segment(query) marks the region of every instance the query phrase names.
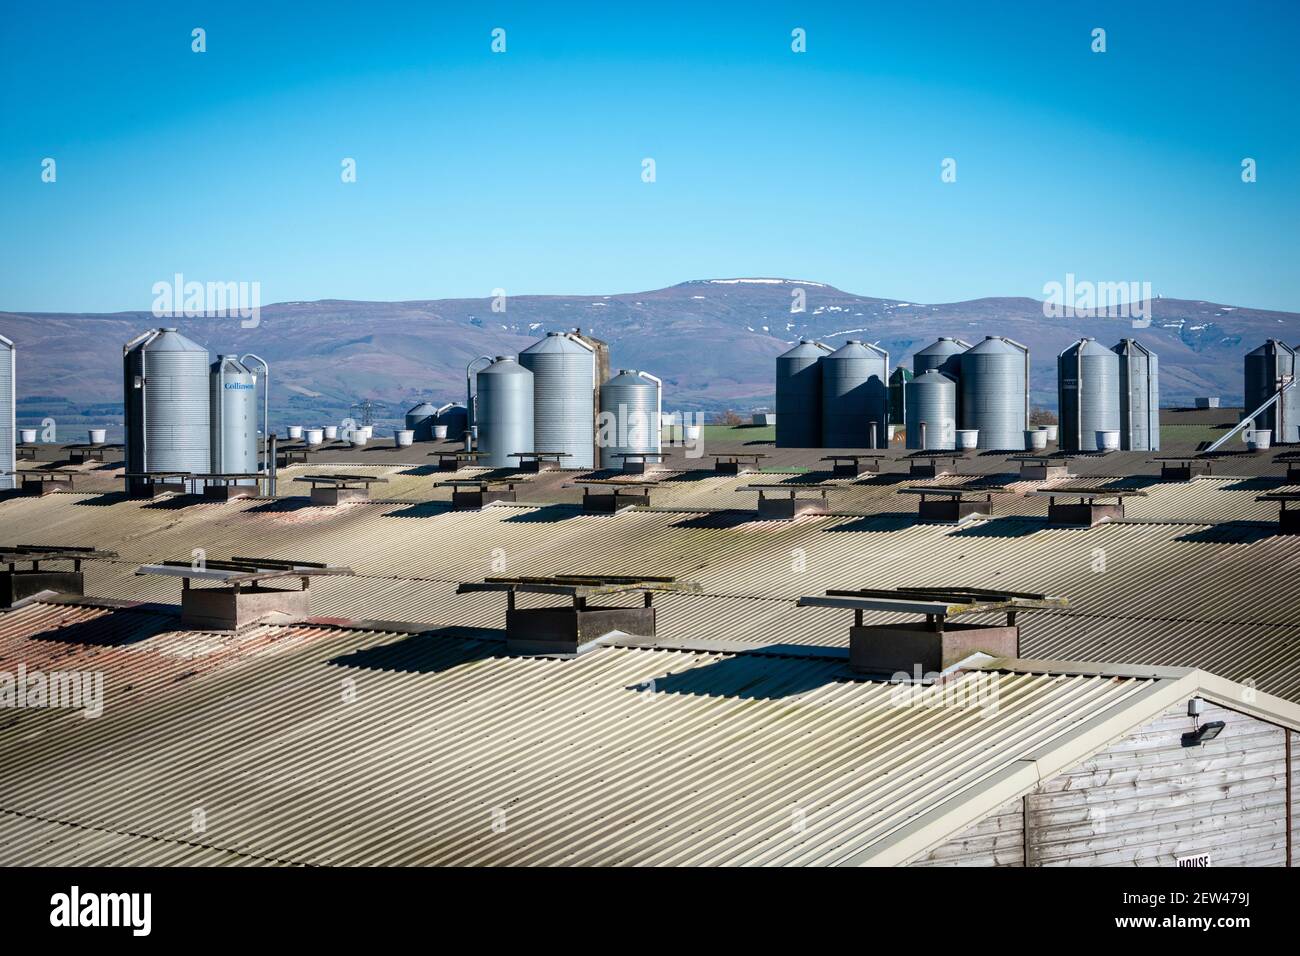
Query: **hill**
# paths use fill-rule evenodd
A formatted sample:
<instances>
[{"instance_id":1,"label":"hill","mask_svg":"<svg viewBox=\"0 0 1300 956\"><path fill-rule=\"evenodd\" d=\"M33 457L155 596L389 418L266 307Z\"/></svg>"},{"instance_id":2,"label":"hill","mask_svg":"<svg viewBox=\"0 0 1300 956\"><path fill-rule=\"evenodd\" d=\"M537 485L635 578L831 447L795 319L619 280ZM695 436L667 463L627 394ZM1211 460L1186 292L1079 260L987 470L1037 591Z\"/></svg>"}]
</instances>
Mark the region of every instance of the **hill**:
<instances>
[{"instance_id":1,"label":"hill","mask_svg":"<svg viewBox=\"0 0 1300 956\"><path fill-rule=\"evenodd\" d=\"M337 417L362 396L382 399L393 416L423 397L446 400L463 398L465 364L478 355L515 353L547 331L578 327L610 342L613 367L645 368L665 379L665 408L715 412L728 407L740 411L773 404L773 358L803 335L836 345L851 337L880 343L896 365L941 334L975 341L987 334L1007 335L1032 349L1034 404L1055 406L1055 355L1079 336L1093 336L1109 345L1128 335L1139 339L1160 355L1164 404L1186 403L1199 394L1219 394L1227 405L1241 400L1242 354L1272 335L1293 343L1300 338L1300 315L1168 298L1152 301L1150 327L1135 329L1129 319L1090 315L1047 319L1041 302L1028 298L988 298L956 303L928 304L856 295L824 284L784 279L712 279L691 281L654 291L610 295L512 296L498 312L489 298L392 302L325 300L263 306L259 327L245 330L235 318L157 320L148 312L102 314L0 313L0 331L20 346L19 397L86 407L120 401L120 346L135 334L154 325L173 324L214 352L256 353L271 361L277 418ZM793 311L796 289L805 292L804 311Z\"/></svg>"}]
</instances>

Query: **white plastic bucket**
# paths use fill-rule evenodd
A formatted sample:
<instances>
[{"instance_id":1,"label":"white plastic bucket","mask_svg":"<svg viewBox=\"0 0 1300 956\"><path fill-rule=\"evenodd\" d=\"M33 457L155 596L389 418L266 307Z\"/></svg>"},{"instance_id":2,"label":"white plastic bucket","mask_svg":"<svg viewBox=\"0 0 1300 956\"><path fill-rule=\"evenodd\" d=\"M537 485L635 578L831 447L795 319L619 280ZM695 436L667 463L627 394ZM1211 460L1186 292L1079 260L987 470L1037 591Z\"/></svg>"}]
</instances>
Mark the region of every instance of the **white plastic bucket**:
<instances>
[{"instance_id":1,"label":"white plastic bucket","mask_svg":"<svg viewBox=\"0 0 1300 956\"><path fill-rule=\"evenodd\" d=\"M287 427L288 439L301 439L303 436L303 426L297 425L292 425Z\"/></svg>"},{"instance_id":2,"label":"white plastic bucket","mask_svg":"<svg viewBox=\"0 0 1300 956\"><path fill-rule=\"evenodd\" d=\"M701 433L701 426L697 425L685 425L682 427L683 437L683 441L691 442L699 440Z\"/></svg>"},{"instance_id":3,"label":"white plastic bucket","mask_svg":"<svg viewBox=\"0 0 1300 956\"><path fill-rule=\"evenodd\" d=\"M362 447L366 445L368 441L368 436L361 430L357 430L352 434L351 441L352 447Z\"/></svg>"},{"instance_id":4,"label":"white plastic bucket","mask_svg":"<svg viewBox=\"0 0 1300 956\"><path fill-rule=\"evenodd\" d=\"M1257 429L1248 433L1249 437L1247 443L1249 448L1256 451L1261 450L1267 450L1271 448L1271 440L1272 430Z\"/></svg>"},{"instance_id":5,"label":"white plastic bucket","mask_svg":"<svg viewBox=\"0 0 1300 956\"><path fill-rule=\"evenodd\" d=\"M1041 450L1046 448L1048 440L1048 435L1045 429L1035 429L1025 430L1025 447L1029 450Z\"/></svg>"},{"instance_id":6,"label":"white plastic bucket","mask_svg":"<svg viewBox=\"0 0 1300 956\"><path fill-rule=\"evenodd\" d=\"M957 449L962 450L975 450L978 446L978 429L959 429L955 431L955 444Z\"/></svg>"},{"instance_id":7,"label":"white plastic bucket","mask_svg":"<svg viewBox=\"0 0 1300 956\"><path fill-rule=\"evenodd\" d=\"M36 442L37 432L37 428L23 428L19 430L20 432L20 442L24 444L32 444Z\"/></svg>"},{"instance_id":8,"label":"white plastic bucket","mask_svg":"<svg viewBox=\"0 0 1300 956\"><path fill-rule=\"evenodd\" d=\"M411 446L414 439L414 431L404 429L394 431L394 441L395 447L401 448Z\"/></svg>"},{"instance_id":9,"label":"white plastic bucket","mask_svg":"<svg viewBox=\"0 0 1300 956\"><path fill-rule=\"evenodd\" d=\"M1055 424L1048 425L1042 426L1042 430L1045 432L1047 442L1058 442L1058 430L1059 426Z\"/></svg>"},{"instance_id":10,"label":"white plastic bucket","mask_svg":"<svg viewBox=\"0 0 1300 956\"><path fill-rule=\"evenodd\" d=\"M366 438L367 440L373 437L374 425L363 425L358 427L358 432Z\"/></svg>"},{"instance_id":11,"label":"white plastic bucket","mask_svg":"<svg viewBox=\"0 0 1300 956\"><path fill-rule=\"evenodd\" d=\"M444 424L436 424L432 426L432 435L435 440L445 440L448 436L448 426Z\"/></svg>"},{"instance_id":12,"label":"white plastic bucket","mask_svg":"<svg viewBox=\"0 0 1300 956\"><path fill-rule=\"evenodd\" d=\"M1120 445L1120 432L1115 430L1098 430L1096 433L1096 443L1098 450L1106 452L1115 451L1119 449Z\"/></svg>"},{"instance_id":13,"label":"white plastic bucket","mask_svg":"<svg viewBox=\"0 0 1300 956\"><path fill-rule=\"evenodd\" d=\"M324 432L323 428L307 428L304 432L305 443L310 446L320 445L323 442Z\"/></svg>"},{"instance_id":14,"label":"white plastic bucket","mask_svg":"<svg viewBox=\"0 0 1300 956\"><path fill-rule=\"evenodd\" d=\"M106 429L102 428L93 428L88 430L88 438L90 444L104 444L106 441Z\"/></svg>"},{"instance_id":15,"label":"white plastic bucket","mask_svg":"<svg viewBox=\"0 0 1300 956\"><path fill-rule=\"evenodd\" d=\"M323 436L325 440L337 440L338 438L339 427L332 425L322 427Z\"/></svg>"}]
</instances>

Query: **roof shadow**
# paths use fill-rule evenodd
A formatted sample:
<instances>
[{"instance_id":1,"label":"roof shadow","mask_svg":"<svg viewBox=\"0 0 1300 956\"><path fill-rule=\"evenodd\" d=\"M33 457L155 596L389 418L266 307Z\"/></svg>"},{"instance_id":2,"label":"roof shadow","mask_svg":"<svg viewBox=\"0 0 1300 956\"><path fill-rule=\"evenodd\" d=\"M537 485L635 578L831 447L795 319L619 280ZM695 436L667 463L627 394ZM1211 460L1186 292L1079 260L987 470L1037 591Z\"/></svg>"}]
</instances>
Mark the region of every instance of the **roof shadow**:
<instances>
[{"instance_id":1,"label":"roof shadow","mask_svg":"<svg viewBox=\"0 0 1300 956\"><path fill-rule=\"evenodd\" d=\"M1223 486L1222 490L1265 491L1287 486L1288 482L1284 476L1252 476L1238 479L1231 484Z\"/></svg>"},{"instance_id":2,"label":"roof shadow","mask_svg":"<svg viewBox=\"0 0 1300 956\"><path fill-rule=\"evenodd\" d=\"M218 502L207 501L202 495L196 495L188 494L177 494L150 501L142 506L143 509L158 510L178 510L199 504L210 504Z\"/></svg>"},{"instance_id":3,"label":"roof shadow","mask_svg":"<svg viewBox=\"0 0 1300 956\"><path fill-rule=\"evenodd\" d=\"M741 652L706 665L675 673L670 672L640 683L626 686L625 690L638 693L668 694L753 700L777 700L802 694L850 678L847 659L807 662L807 666L790 667L790 662L771 655L781 646L770 646L751 652ZM799 648L806 656L807 648Z\"/></svg>"},{"instance_id":4,"label":"roof shadow","mask_svg":"<svg viewBox=\"0 0 1300 956\"><path fill-rule=\"evenodd\" d=\"M289 513L313 507L308 496L293 496L270 500L256 505L247 509L246 513L250 514L271 513Z\"/></svg>"},{"instance_id":5,"label":"roof shadow","mask_svg":"<svg viewBox=\"0 0 1300 956\"><path fill-rule=\"evenodd\" d=\"M955 529L950 536L957 537L982 537L1011 538L1028 536L1046 528L1046 516L1005 515L991 518L970 526ZM1079 530L1088 530L1081 526Z\"/></svg>"},{"instance_id":6,"label":"roof shadow","mask_svg":"<svg viewBox=\"0 0 1300 956\"><path fill-rule=\"evenodd\" d=\"M471 662L504 655L505 630L453 626L404 637L392 643L360 649L331 658L327 663L336 666L410 673L441 673Z\"/></svg>"},{"instance_id":7,"label":"roof shadow","mask_svg":"<svg viewBox=\"0 0 1300 956\"><path fill-rule=\"evenodd\" d=\"M824 529L830 533L847 532L888 532L902 530L922 523L916 513L908 512L881 512L864 516Z\"/></svg>"},{"instance_id":8,"label":"roof shadow","mask_svg":"<svg viewBox=\"0 0 1300 956\"><path fill-rule=\"evenodd\" d=\"M524 511L513 514L507 518L503 519L503 523L554 523L570 519L583 513L582 506L578 504L564 503L553 503L544 505L533 511Z\"/></svg>"},{"instance_id":9,"label":"roof shadow","mask_svg":"<svg viewBox=\"0 0 1300 956\"><path fill-rule=\"evenodd\" d=\"M770 472L765 475L771 483L798 487L800 486L821 484L831 477L831 473L826 471L807 471L798 473Z\"/></svg>"},{"instance_id":10,"label":"roof shadow","mask_svg":"<svg viewBox=\"0 0 1300 956\"><path fill-rule=\"evenodd\" d=\"M121 647L139 643L176 626L175 618L162 615L129 610L119 610L106 615L61 626L55 629L32 634L27 640L102 647Z\"/></svg>"},{"instance_id":11,"label":"roof shadow","mask_svg":"<svg viewBox=\"0 0 1300 956\"><path fill-rule=\"evenodd\" d=\"M1223 522L1198 529L1179 536L1174 539L1179 542L1192 543L1217 543L1221 544L1254 543L1276 536L1278 532L1278 525L1274 523Z\"/></svg>"},{"instance_id":12,"label":"roof shadow","mask_svg":"<svg viewBox=\"0 0 1300 956\"><path fill-rule=\"evenodd\" d=\"M899 472L882 472L878 473L870 473L860 477L851 483L860 486L871 486L894 485L912 480L909 475Z\"/></svg>"},{"instance_id":13,"label":"roof shadow","mask_svg":"<svg viewBox=\"0 0 1300 956\"><path fill-rule=\"evenodd\" d=\"M421 518L436 517L447 513L453 510L451 503L444 501L427 501L410 504L406 507L385 513L384 517L407 518Z\"/></svg>"},{"instance_id":14,"label":"roof shadow","mask_svg":"<svg viewBox=\"0 0 1300 956\"><path fill-rule=\"evenodd\" d=\"M1175 481L1172 482L1157 475L1134 475L1114 480L1099 486L1138 490L1161 485L1183 483Z\"/></svg>"},{"instance_id":15,"label":"roof shadow","mask_svg":"<svg viewBox=\"0 0 1300 956\"><path fill-rule=\"evenodd\" d=\"M733 509L724 509L682 519L674 523L671 527L695 529L728 529L751 523L758 520L757 513L753 511Z\"/></svg>"},{"instance_id":16,"label":"roof shadow","mask_svg":"<svg viewBox=\"0 0 1300 956\"><path fill-rule=\"evenodd\" d=\"M78 506L106 507L132 499L125 491L116 491L103 493L91 498L84 498L74 502Z\"/></svg>"},{"instance_id":17,"label":"roof shadow","mask_svg":"<svg viewBox=\"0 0 1300 956\"><path fill-rule=\"evenodd\" d=\"M451 472L446 472L439 466L435 464L423 464L410 467L397 472L397 474L411 476L430 476L438 474L451 474Z\"/></svg>"},{"instance_id":18,"label":"roof shadow","mask_svg":"<svg viewBox=\"0 0 1300 956\"><path fill-rule=\"evenodd\" d=\"M660 483L689 482L693 482L709 478L724 477L728 477L718 475L714 470L699 468L673 473L666 477L660 479Z\"/></svg>"}]
</instances>

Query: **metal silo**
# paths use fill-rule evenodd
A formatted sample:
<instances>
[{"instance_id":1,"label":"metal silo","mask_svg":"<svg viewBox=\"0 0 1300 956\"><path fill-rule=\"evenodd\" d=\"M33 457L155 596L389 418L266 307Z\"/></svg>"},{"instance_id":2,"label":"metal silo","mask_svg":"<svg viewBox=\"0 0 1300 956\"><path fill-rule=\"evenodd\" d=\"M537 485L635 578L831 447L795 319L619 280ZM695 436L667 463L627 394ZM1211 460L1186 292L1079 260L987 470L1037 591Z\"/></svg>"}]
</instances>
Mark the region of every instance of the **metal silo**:
<instances>
[{"instance_id":1,"label":"metal silo","mask_svg":"<svg viewBox=\"0 0 1300 956\"><path fill-rule=\"evenodd\" d=\"M645 372L631 369L624 369L603 384L600 390L601 422L598 434L601 449L600 468L621 468L623 464L622 454L657 453L661 451L660 431L662 384L658 378Z\"/></svg>"},{"instance_id":2,"label":"metal silo","mask_svg":"<svg viewBox=\"0 0 1300 956\"><path fill-rule=\"evenodd\" d=\"M889 382L889 424L904 425L907 419L906 412L908 401L906 386L912 381L914 377L912 372L903 366L897 366L890 375Z\"/></svg>"},{"instance_id":3,"label":"metal silo","mask_svg":"<svg viewBox=\"0 0 1300 956\"><path fill-rule=\"evenodd\" d=\"M211 467L212 473L257 473L259 469L257 442L258 434L257 378L235 355L223 355L211 366L209 395Z\"/></svg>"},{"instance_id":4,"label":"metal silo","mask_svg":"<svg viewBox=\"0 0 1300 956\"><path fill-rule=\"evenodd\" d=\"M433 440L433 427L436 422L437 410L432 404L426 401L418 404L410 409L405 413L404 422L405 429L413 432L413 440L419 442L425 442Z\"/></svg>"},{"instance_id":5,"label":"metal silo","mask_svg":"<svg viewBox=\"0 0 1300 956\"><path fill-rule=\"evenodd\" d=\"M1297 371L1296 351L1279 340L1271 339L1245 356L1245 414L1252 412L1276 393L1284 377L1294 376ZM1255 418L1255 428L1272 430L1274 443L1294 443L1300 440L1300 385L1286 390L1279 402Z\"/></svg>"},{"instance_id":6,"label":"metal silo","mask_svg":"<svg viewBox=\"0 0 1300 956\"><path fill-rule=\"evenodd\" d=\"M777 357L775 394L776 432L775 442L777 447L819 448L822 444L822 387L820 359L833 351L828 346L814 340L802 339L797 345Z\"/></svg>"},{"instance_id":7,"label":"metal silo","mask_svg":"<svg viewBox=\"0 0 1300 956\"><path fill-rule=\"evenodd\" d=\"M990 336L960 355L959 406L963 429L978 429L977 448L988 450L1024 450L1028 415L1029 352L1025 346L1004 337Z\"/></svg>"},{"instance_id":8,"label":"metal silo","mask_svg":"<svg viewBox=\"0 0 1300 956\"><path fill-rule=\"evenodd\" d=\"M955 381L934 367L906 383L906 445L909 449L950 450L955 448L957 386Z\"/></svg>"},{"instance_id":9,"label":"metal silo","mask_svg":"<svg viewBox=\"0 0 1300 956\"><path fill-rule=\"evenodd\" d=\"M477 373L476 406L479 450L487 454L478 462L488 467L499 468L517 466L521 460L511 454L534 451L533 373L508 356L498 356L492 364Z\"/></svg>"},{"instance_id":10,"label":"metal silo","mask_svg":"<svg viewBox=\"0 0 1300 956\"><path fill-rule=\"evenodd\" d=\"M951 337L940 337L935 342L913 354L913 373L918 376L935 369L956 381L960 378L960 355L971 347L970 343Z\"/></svg>"},{"instance_id":11,"label":"metal silo","mask_svg":"<svg viewBox=\"0 0 1300 956\"><path fill-rule=\"evenodd\" d=\"M961 355L971 347L971 343L958 338L944 336L939 338L933 343L913 355L913 367L914 375L919 376L930 370L936 370L949 377L958 384L957 391L957 419L961 422L961 390L960 386L961 364Z\"/></svg>"},{"instance_id":12,"label":"metal silo","mask_svg":"<svg viewBox=\"0 0 1300 956\"><path fill-rule=\"evenodd\" d=\"M0 489L9 490L17 487L16 464L16 350L13 342L0 334Z\"/></svg>"},{"instance_id":13,"label":"metal silo","mask_svg":"<svg viewBox=\"0 0 1300 956\"><path fill-rule=\"evenodd\" d=\"M611 373L610 368L609 348L606 342L588 333L584 333L581 328L575 328L573 335L589 346L594 351L595 380L597 384L603 383L609 379ZM600 413L600 392L598 386L593 392L593 418L598 421ZM599 461L598 443L594 430L593 437L592 462Z\"/></svg>"},{"instance_id":14,"label":"metal silo","mask_svg":"<svg viewBox=\"0 0 1300 956\"><path fill-rule=\"evenodd\" d=\"M559 332L551 332L519 354L519 363L533 373L534 405L534 437L528 449L516 449L544 452L564 452L570 456L562 461L562 467L589 469L594 467L594 447L596 360L594 348L578 336Z\"/></svg>"},{"instance_id":15,"label":"metal silo","mask_svg":"<svg viewBox=\"0 0 1300 956\"><path fill-rule=\"evenodd\" d=\"M1111 348L1119 357L1119 386L1121 450L1160 450L1158 356L1136 340L1126 338Z\"/></svg>"},{"instance_id":16,"label":"metal silo","mask_svg":"<svg viewBox=\"0 0 1300 956\"><path fill-rule=\"evenodd\" d=\"M1058 356L1058 389L1059 447L1066 451L1100 451L1097 431L1120 431L1119 355L1091 338L1083 338L1063 350Z\"/></svg>"},{"instance_id":17,"label":"metal silo","mask_svg":"<svg viewBox=\"0 0 1300 956\"><path fill-rule=\"evenodd\" d=\"M125 471L129 473L166 472L205 473L211 468L210 439L209 352L170 327L147 331L124 346ZM140 491L143 482L127 480L129 491Z\"/></svg>"},{"instance_id":18,"label":"metal silo","mask_svg":"<svg viewBox=\"0 0 1300 956\"><path fill-rule=\"evenodd\" d=\"M462 439L469 427L469 418L466 406L458 403L448 403L438 408L433 424L447 427L447 439L454 441Z\"/></svg>"},{"instance_id":19,"label":"metal silo","mask_svg":"<svg viewBox=\"0 0 1300 956\"><path fill-rule=\"evenodd\" d=\"M888 399L888 353L875 345L865 344L858 340L848 340L843 346L821 360L822 384L822 430L823 448L882 448L887 445Z\"/></svg>"}]
</instances>

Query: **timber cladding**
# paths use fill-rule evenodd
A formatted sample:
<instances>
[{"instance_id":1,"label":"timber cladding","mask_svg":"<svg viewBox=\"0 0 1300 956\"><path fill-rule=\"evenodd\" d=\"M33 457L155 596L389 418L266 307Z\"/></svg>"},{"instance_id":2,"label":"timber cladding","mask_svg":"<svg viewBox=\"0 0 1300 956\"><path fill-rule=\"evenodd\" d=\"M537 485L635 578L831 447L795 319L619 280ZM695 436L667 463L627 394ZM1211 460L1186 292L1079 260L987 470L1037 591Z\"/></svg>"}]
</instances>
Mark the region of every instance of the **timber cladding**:
<instances>
[{"instance_id":1,"label":"timber cladding","mask_svg":"<svg viewBox=\"0 0 1300 956\"><path fill-rule=\"evenodd\" d=\"M1194 726L1182 703L1074 767L1047 780L1029 794L1006 803L974 825L915 860L913 865L1041 866L1082 865L1176 866L1178 860L1208 853L1211 866L1287 866L1289 822L1292 842L1298 834L1296 790L1300 780L1295 758L1296 735L1292 733L1291 787L1287 785L1286 730L1207 702L1200 723L1223 720L1226 726L1217 740L1184 749L1180 737Z\"/></svg>"}]
</instances>

